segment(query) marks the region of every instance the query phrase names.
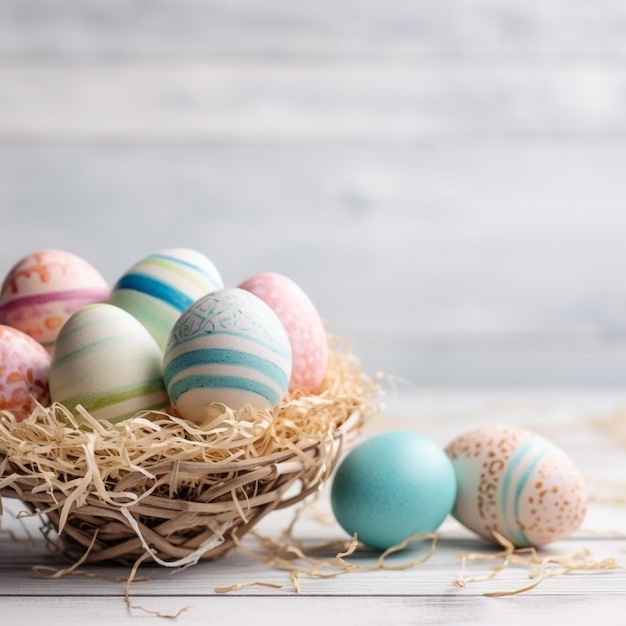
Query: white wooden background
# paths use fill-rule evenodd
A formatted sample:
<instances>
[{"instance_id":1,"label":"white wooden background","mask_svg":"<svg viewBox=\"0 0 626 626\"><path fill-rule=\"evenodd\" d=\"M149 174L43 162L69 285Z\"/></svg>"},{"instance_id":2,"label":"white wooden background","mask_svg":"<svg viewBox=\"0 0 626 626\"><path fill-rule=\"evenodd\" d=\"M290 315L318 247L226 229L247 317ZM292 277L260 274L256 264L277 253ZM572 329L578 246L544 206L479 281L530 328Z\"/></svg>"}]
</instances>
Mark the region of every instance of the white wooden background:
<instances>
[{"instance_id":1,"label":"white wooden background","mask_svg":"<svg viewBox=\"0 0 626 626\"><path fill-rule=\"evenodd\" d=\"M421 385L622 385L626 377L626 6L615 0L439 0L332 0L309 2L238 0L0 0L0 274L25 254L41 247L64 247L93 262L111 282L140 257L167 247L187 245L207 253L231 285L258 271L274 270L289 274L310 294L335 331L352 339L368 371L385 370Z\"/></svg>"}]
</instances>

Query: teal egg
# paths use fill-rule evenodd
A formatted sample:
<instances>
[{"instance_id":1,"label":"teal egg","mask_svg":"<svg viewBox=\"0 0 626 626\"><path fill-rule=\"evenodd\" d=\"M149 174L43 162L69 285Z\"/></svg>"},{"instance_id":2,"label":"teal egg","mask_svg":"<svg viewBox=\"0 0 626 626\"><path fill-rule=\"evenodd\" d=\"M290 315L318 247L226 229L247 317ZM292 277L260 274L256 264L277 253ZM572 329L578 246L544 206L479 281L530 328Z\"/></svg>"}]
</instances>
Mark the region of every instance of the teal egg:
<instances>
[{"instance_id":1,"label":"teal egg","mask_svg":"<svg viewBox=\"0 0 626 626\"><path fill-rule=\"evenodd\" d=\"M351 451L341 462L333 479L331 490L331 505L338 523L351 535L357 532L358 540L374 548L384 550L400 543L412 535L435 532L452 510L456 498L457 484L453 465L444 451L432 441L416 433L399 431L390 431L372 437L364 441Z\"/></svg>"}]
</instances>

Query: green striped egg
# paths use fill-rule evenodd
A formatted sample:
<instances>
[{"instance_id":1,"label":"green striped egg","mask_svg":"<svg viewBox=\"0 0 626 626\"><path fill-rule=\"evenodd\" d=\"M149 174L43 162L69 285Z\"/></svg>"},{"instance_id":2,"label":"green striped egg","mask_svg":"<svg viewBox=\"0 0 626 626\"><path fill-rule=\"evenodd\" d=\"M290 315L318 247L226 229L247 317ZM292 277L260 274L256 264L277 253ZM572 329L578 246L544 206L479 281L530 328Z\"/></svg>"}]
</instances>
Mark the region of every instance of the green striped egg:
<instances>
[{"instance_id":1,"label":"green striped egg","mask_svg":"<svg viewBox=\"0 0 626 626\"><path fill-rule=\"evenodd\" d=\"M76 407L80 405L97 419L117 422L131 417L141 410L158 410L166 408L169 404L162 377L162 353L155 340L142 324L128 312L107 303L87 305L72 314L62 327L54 346L50 364L49 383L51 401L63 404L77 415Z\"/></svg>"},{"instance_id":2,"label":"green striped egg","mask_svg":"<svg viewBox=\"0 0 626 626\"><path fill-rule=\"evenodd\" d=\"M284 327L272 309L254 294L238 288L225 288L203 296L183 313L174 326L164 354L164 380L169 397L181 416L197 423L205 420L207 407L217 401L237 410L248 404L257 409L269 408L280 402L288 388L292 364L290 343Z\"/></svg>"},{"instance_id":3,"label":"green striped egg","mask_svg":"<svg viewBox=\"0 0 626 626\"><path fill-rule=\"evenodd\" d=\"M164 349L173 325L183 311L201 296L223 287L223 281L215 265L202 253L186 248L173 248L149 255L131 267L117 282L112 289L108 302L128 311L141 322L154 337L161 349Z\"/></svg>"}]
</instances>

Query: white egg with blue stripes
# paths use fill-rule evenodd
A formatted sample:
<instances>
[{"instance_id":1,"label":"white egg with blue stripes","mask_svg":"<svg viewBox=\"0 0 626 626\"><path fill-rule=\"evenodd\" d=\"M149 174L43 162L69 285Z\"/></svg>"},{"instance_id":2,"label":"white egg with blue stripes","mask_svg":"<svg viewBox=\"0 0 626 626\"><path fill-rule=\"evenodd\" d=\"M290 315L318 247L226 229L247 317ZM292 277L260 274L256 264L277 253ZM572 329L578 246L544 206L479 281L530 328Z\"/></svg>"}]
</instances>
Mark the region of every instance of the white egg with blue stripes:
<instances>
[{"instance_id":1,"label":"white egg with blue stripes","mask_svg":"<svg viewBox=\"0 0 626 626\"><path fill-rule=\"evenodd\" d=\"M238 288L222 288L199 298L176 320L164 353L163 372L166 389L173 405L181 417L197 423L203 423L207 417L207 407L214 403L221 403L236 411L248 404L257 409L271 408L282 400L288 388L292 365L291 347L287 333L278 317L270 307L254 294Z\"/></svg>"},{"instance_id":2,"label":"white egg with blue stripes","mask_svg":"<svg viewBox=\"0 0 626 626\"><path fill-rule=\"evenodd\" d=\"M223 281L219 272L210 259L200 252L185 248L173 248L149 255L132 266L117 282L112 289L108 302L125 310L131 314L143 324L153 336L163 351L174 324L183 311L201 296L223 287Z\"/></svg>"}]
</instances>

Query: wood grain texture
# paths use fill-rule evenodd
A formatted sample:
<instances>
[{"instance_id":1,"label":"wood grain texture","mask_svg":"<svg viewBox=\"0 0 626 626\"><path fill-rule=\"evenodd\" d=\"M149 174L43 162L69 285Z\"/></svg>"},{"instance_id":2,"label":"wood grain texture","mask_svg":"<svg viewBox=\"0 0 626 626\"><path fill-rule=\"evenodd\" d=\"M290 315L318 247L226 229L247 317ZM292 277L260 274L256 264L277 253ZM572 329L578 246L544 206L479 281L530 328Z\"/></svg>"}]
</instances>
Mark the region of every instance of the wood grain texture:
<instances>
[{"instance_id":1,"label":"wood grain texture","mask_svg":"<svg viewBox=\"0 0 626 626\"><path fill-rule=\"evenodd\" d=\"M622 194L626 147L593 145L578 148L531 145L507 150L491 146L424 150L304 149L300 150L116 147L105 149L86 147L0 148L0 164L4 174L0 187L4 228L22 235L8 240L0 252L1 263L6 269L26 245L37 248L52 240L87 256L112 281L139 257L179 240L206 251L233 285L259 269L289 272L311 292L323 315L350 332L457 333L623 332L626 297L618 268L626 265Z\"/></svg>"},{"instance_id":2,"label":"wood grain texture","mask_svg":"<svg viewBox=\"0 0 626 626\"><path fill-rule=\"evenodd\" d=\"M3 230L11 233L0 251L0 267L6 271L20 256L40 247L63 247L89 258L112 281L142 255L177 244L205 250L232 284L266 268L288 273L306 289L335 330L357 340L368 368L388 370L426 384L622 384L626 299L620 268L624 266L626 133L625 8L609 0L593 3L533 0L523 6L497 0L426 2L356 3L352 0L303 6L282 2L131 2L0 0L0 212Z\"/></svg>"},{"instance_id":3,"label":"wood grain texture","mask_svg":"<svg viewBox=\"0 0 626 626\"><path fill-rule=\"evenodd\" d=\"M608 624L620 624L623 617L626 568L602 572L582 571L551 578L523 595L500 598L485 597L484 593L519 589L530 583L531 568L511 565L493 580L469 583L462 589L452 583L462 574L460 553L494 554L494 550L449 518L439 530L439 540L434 555L425 563L400 571L355 572L332 578L300 577L300 593L295 593L287 573L258 561L238 550L218 560L174 571L161 567L141 567L138 574L149 579L131 584L131 602L147 609L172 614L186 607L176 623L187 624L206 623L208 612L216 622L234 618L264 620L279 624L298 623L389 623L501 624L503 619L513 624L549 624L556 614L576 626L589 623L592 616ZM392 429L418 431L441 446L472 426L502 423L526 427L552 440L566 451L584 474L594 495L583 527L569 538L544 547L539 556L563 556L588 551L590 560L614 559L624 565L624 506L602 503L599 498L607 485L615 493L623 487L626 476L623 446L595 426L596 420L608 419L626 408L626 393L596 389L575 392L483 390L466 391L449 389L437 396L412 391L391 399L387 409L369 422L363 437ZM127 567L94 565L81 567L83 574L44 580L32 571L33 566L65 567L65 563L49 552L38 534L36 518L18 521L11 516L21 510L18 502L3 500L2 528L32 542L18 544L5 534L0 536L0 600L5 618L21 626L45 611L49 624L110 624L113 619L121 622L163 623L135 609L128 611L124 599L125 587L122 579L130 573ZM349 538L332 519L326 490L311 510L304 512L293 530L308 549ZM257 530L265 537L278 537L292 520L293 511L274 512L262 521ZM407 563L426 552L424 545L392 557L393 564ZM467 563L466 576L489 574L496 563ZM277 587L250 586L227 594L217 593L220 588L258 581ZM371 566L379 555L362 549L353 562ZM317 558L332 558L336 552L331 549L314 553ZM245 541L251 549L259 549L252 537Z\"/></svg>"},{"instance_id":4,"label":"wood grain texture","mask_svg":"<svg viewBox=\"0 0 626 626\"><path fill-rule=\"evenodd\" d=\"M626 132L625 96L626 75L621 67L575 62L541 66L527 61L506 63L463 61L439 64L376 62L303 63L292 60L271 63L177 60L133 63L104 62L69 64L46 62L0 63L3 114L0 118L0 142L180 143L229 145L308 146L410 146L421 141L463 144L508 139L566 142L603 138L612 143Z\"/></svg>"},{"instance_id":5,"label":"wood grain texture","mask_svg":"<svg viewBox=\"0 0 626 626\"><path fill-rule=\"evenodd\" d=\"M492 0L480 0L470 3L459 0L444 0L435 4L422 1L390 0L383 5L375 0L342 0L294 5L286 0L259 3L252 0L236 0L226 3L210 0L158 0L148 3L137 0L3 0L0 4L0 53L27 56L50 55L62 58L101 55L115 56L195 54L285 56L415 56L476 56L550 58L598 56L621 57L626 51L623 35L626 13L621 3L605 0L593 2L558 0L531 0L522 4Z\"/></svg>"},{"instance_id":6,"label":"wood grain texture","mask_svg":"<svg viewBox=\"0 0 626 626\"><path fill-rule=\"evenodd\" d=\"M275 599L254 597L190 599L184 596L163 598L157 601L145 601L141 598L136 602L149 610L174 615L181 609L189 607L175 622L193 626L207 624L207 616L222 623L233 619L233 614L247 616L280 626L290 626L295 620L303 626L317 626L321 623L334 624L352 623L356 619L362 626L371 626L392 623L400 626L420 624L446 624L452 626L471 623L480 626L500 626L505 618L507 624L523 626L531 619L536 624L551 624L549 616L555 614L572 626L586 626L600 615L605 626L620 626L625 605L622 597L609 595L591 599L576 597L569 598L533 597L533 603L514 598L499 601L486 598L473 598L469 601L455 598L363 598L359 597L325 598L298 597L282 598L278 604ZM127 610L120 598L117 603L100 599L76 599L43 597L37 601L41 614L45 613L50 624L78 626L86 622L95 625L137 621L152 626L164 623L163 618L146 615L140 610ZM15 624L26 624L20 621L32 605L32 600L2 598L3 614Z\"/></svg>"}]
</instances>

